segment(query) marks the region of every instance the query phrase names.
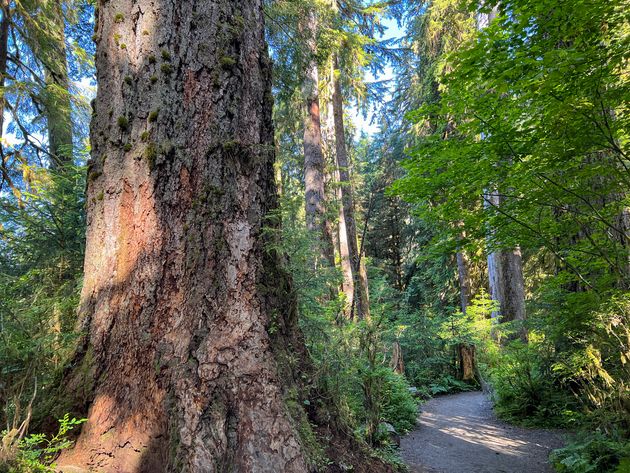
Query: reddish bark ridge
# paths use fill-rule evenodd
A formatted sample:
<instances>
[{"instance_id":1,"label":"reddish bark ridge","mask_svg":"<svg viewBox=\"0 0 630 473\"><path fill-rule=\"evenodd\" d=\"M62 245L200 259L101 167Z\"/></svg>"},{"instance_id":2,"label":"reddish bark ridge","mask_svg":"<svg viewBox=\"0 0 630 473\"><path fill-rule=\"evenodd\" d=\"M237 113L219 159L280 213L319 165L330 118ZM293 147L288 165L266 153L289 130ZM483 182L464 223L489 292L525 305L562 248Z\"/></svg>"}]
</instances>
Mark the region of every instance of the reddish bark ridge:
<instances>
[{"instance_id":1,"label":"reddish bark ridge","mask_svg":"<svg viewBox=\"0 0 630 473\"><path fill-rule=\"evenodd\" d=\"M282 270L278 255L268 249L263 226L275 224L264 217L276 206L269 61L264 40L262 0L240 1L100 0L96 21L98 90L91 132L92 156L88 179L87 204L88 225L84 283L79 316L86 335L65 383L76 404L86 405L88 419L73 449L59 458L60 471L139 472L305 472L316 468L311 426L303 409L303 396L309 396L309 363L299 328L289 279ZM384 466L358 460L354 471L384 471ZM330 430L345 446L357 447L351 439Z\"/></svg>"}]
</instances>

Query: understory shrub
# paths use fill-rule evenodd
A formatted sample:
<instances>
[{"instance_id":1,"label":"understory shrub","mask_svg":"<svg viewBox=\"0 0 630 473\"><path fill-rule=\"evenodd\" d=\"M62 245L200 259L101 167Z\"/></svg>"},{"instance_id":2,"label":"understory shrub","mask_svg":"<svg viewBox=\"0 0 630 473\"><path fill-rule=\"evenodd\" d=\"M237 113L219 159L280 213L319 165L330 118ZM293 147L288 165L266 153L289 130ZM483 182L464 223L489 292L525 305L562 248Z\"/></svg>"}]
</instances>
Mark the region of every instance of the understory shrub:
<instances>
[{"instance_id":1,"label":"understory shrub","mask_svg":"<svg viewBox=\"0 0 630 473\"><path fill-rule=\"evenodd\" d=\"M578 415L578 407L576 399L567 391L560 389L549 364L545 360L540 358L541 351L534 341L528 345L524 345L519 341L514 341L503 352L490 370L490 380L493 390L495 405L495 410L499 416L507 420L528 426L540 426L569 427L574 423Z\"/></svg>"},{"instance_id":2,"label":"understory shrub","mask_svg":"<svg viewBox=\"0 0 630 473\"><path fill-rule=\"evenodd\" d=\"M432 396L444 394L463 392L474 390L477 386L460 380L451 375L444 375L429 385L429 391Z\"/></svg>"},{"instance_id":3,"label":"understory shrub","mask_svg":"<svg viewBox=\"0 0 630 473\"><path fill-rule=\"evenodd\" d=\"M630 440L620 438L618 434L608 435L597 431L589 434L582 434L565 447L554 451L551 456L552 463L558 472L565 473L606 473L610 472L621 473L630 473Z\"/></svg>"},{"instance_id":4,"label":"understory shrub","mask_svg":"<svg viewBox=\"0 0 630 473\"><path fill-rule=\"evenodd\" d=\"M67 436L69 431L78 425L84 423L87 419L70 418L69 414L65 414L63 418L59 419L59 427L57 433L49 437L44 433L32 434L20 439L20 429L6 430L0 433L0 473L52 473L56 471L54 462L61 452L74 444Z\"/></svg>"},{"instance_id":5,"label":"understory shrub","mask_svg":"<svg viewBox=\"0 0 630 473\"><path fill-rule=\"evenodd\" d=\"M411 395L408 382L404 377L386 368L383 374L383 389L382 394L383 400L382 413L382 417L384 421L392 424L398 433L406 433L410 431L415 427L418 413L418 403Z\"/></svg>"}]
</instances>

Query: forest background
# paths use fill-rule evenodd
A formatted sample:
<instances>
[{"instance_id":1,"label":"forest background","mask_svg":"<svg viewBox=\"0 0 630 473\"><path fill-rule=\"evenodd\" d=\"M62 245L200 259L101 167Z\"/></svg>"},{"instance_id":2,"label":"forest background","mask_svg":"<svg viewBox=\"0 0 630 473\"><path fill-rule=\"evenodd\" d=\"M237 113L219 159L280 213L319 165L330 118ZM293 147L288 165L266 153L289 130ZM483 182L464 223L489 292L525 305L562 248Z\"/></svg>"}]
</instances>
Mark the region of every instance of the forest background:
<instances>
[{"instance_id":1,"label":"forest background","mask_svg":"<svg viewBox=\"0 0 630 473\"><path fill-rule=\"evenodd\" d=\"M287 0L267 2L265 15L268 41L274 65L276 180L280 193L280 229L279 248L286 256L299 304L300 323L317 372L313 382L330 395L326 401L342 414L346 428L384 460L400 465L390 432L404 433L414 428L419 398L483 387L491 393L497 413L511 422L567 429L577 434L551 457L558 472L625 471L630 467L630 159L628 155L630 26L627 1L619 0L516 0L503 2L444 0L386 2ZM57 395L58 382L75 349L78 333L76 320L85 245L85 188L90 175L88 132L94 86L93 3L77 0L0 0L0 128L2 135L0 198L0 405L4 439L19 445L17 453L0 461L41 472L67 444L65 434L75 423L66 416L59 436L51 436L50 416L62 418L67 411Z\"/></svg>"}]
</instances>

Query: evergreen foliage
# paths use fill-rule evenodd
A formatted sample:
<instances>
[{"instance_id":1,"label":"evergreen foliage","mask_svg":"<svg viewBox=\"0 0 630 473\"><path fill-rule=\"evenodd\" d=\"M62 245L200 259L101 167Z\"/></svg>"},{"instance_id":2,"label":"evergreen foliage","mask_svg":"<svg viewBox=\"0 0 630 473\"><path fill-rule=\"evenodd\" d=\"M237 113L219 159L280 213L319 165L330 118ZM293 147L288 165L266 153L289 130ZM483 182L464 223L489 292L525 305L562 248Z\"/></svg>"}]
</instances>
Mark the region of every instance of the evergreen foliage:
<instances>
[{"instance_id":1,"label":"evergreen foliage","mask_svg":"<svg viewBox=\"0 0 630 473\"><path fill-rule=\"evenodd\" d=\"M274 65L276 172L281 204L278 214L266 218L283 221L281 228L269 225L277 251L285 255L298 303L300 322L315 371L313 379L303 380L313 397L303 402L323 406L341 414L341 427L375 449L375 455L400 466L388 424L401 434L414 429L420 402L432 396L483 388L491 393L497 413L509 422L576 431L568 444L552 454L551 461L559 472L623 472L630 468L630 128L630 27L625 0L432 0L396 2L291 0L265 3L267 36ZM91 1L10 1L1 10L8 33L0 94L2 108L0 204L0 422L48 430L59 374L67 367L83 329L77 326L76 314L84 259L86 162L85 149L89 122L86 92L79 85L93 82L93 7ZM306 228L303 145L305 68L314 61L317 67L326 181L326 215L339 235L342 185L353 189L358 248L369 277L370 318L347 320L339 248L334 267L318 265L319 244ZM492 299L487 257L490 253L517 248L521 250L528 319L522 324L502 321L498 301ZM49 471L57 453L70 445L66 432L83 421L64 417L58 434L23 434L9 457L0 457L0 472ZM336 74L340 78L351 182L337 182L331 89ZM376 112L381 131L368 137L348 111ZM462 346L474 349L474 379L463 379ZM469 282L467 304L463 304L457 256L465 256ZM303 21L307 12L316 18L315 45L307 44ZM382 38L388 21L405 31L402 39ZM63 145L54 146L63 117L71 119ZM394 345L401 348L404 373L395 372ZM128 118L112 116L112 127L127 129ZM147 114L150 124L158 123L157 108ZM389 83L378 78L391 70L395 78ZM325 455L318 451L318 462L325 465ZM492 19L480 29L484 14ZM66 74L68 81L50 79ZM526 329L527 339L516 339Z\"/></svg>"},{"instance_id":2,"label":"evergreen foliage","mask_svg":"<svg viewBox=\"0 0 630 473\"><path fill-rule=\"evenodd\" d=\"M0 401L3 407L2 420L12 418L16 408L30 395L34 384L40 386L40 393L47 393L58 370L62 369L72 349L72 343L76 336L75 331L76 311L81 282L85 233L84 204L85 168L72 166L61 173L38 168L33 169L26 188L17 196L10 194L0 198L0 255L0 340L0 377Z\"/></svg>"}]
</instances>

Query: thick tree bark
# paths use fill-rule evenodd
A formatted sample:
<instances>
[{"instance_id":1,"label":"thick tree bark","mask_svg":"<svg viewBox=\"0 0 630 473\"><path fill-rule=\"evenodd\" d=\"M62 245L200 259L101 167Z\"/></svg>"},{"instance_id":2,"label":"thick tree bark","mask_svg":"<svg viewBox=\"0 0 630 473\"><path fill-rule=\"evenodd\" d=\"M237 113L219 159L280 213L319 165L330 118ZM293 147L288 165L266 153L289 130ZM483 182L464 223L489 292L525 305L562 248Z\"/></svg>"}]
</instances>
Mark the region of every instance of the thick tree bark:
<instances>
[{"instance_id":1,"label":"thick tree bark","mask_svg":"<svg viewBox=\"0 0 630 473\"><path fill-rule=\"evenodd\" d=\"M61 0L55 0L49 4L50 13L49 29L50 41L45 52L44 56L46 90L44 103L48 129L49 149L52 157L51 166L55 168L61 168L72 161L73 129L72 125L70 93L69 89L70 83L69 79L65 40L65 25Z\"/></svg>"},{"instance_id":2,"label":"thick tree bark","mask_svg":"<svg viewBox=\"0 0 630 473\"><path fill-rule=\"evenodd\" d=\"M304 149L305 197L306 224L308 229L316 234L320 252L323 263L334 267L334 248L332 236L332 228L326 212L325 175L325 161L322 148L318 66L316 59L317 48L316 43L317 17L315 11L310 11L305 16L304 22L300 26L300 30L305 34L305 40L308 50L308 58L306 66L304 85L304 96L306 108L303 143Z\"/></svg>"},{"instance_id":3,"label":"thick tree bark","mask_svg":"<svg viewBox=\"0 0 630 473\"><path fill-rule=\"evenodd\" d=\"M69 465L106 472L307 472L306 453L296 427L303 413L297 395L298 371L305 369L306 359L288 279L281 269L278 256L266 247L263 216L276 207L273 136L271 117L270 65L264 40L262 0L244 2L232 0L196 1L100 0L96 23L98 92L91 131L92 153L87 196L88 230L80 319L90 334L67 383L69 391L85 392L89 408L88 419L73 450L58 461L63 471L75 471Z\"/></svg>"},{"instance_id":4,"label":"thick tree bark","mask_svg":"<svg viewBox=\"0 0 630 473\"><path fill-rule=\"evenodd\" d=\"M355 218L353 193L350 175L348 155L345 136L345 128L343 118L343 99L339 77L337 59L335 56L334 60L333 87L333 110L335 130L335 151L341 190L340 227L345 229L345 241L347 245L347 253L350 263L352 274L352 282L353 296L349 302L351 308L350 313L360 319L369 317L369 300L367 280L365 269L362 265L361 256L359 252Z\"/></svg>"}]
</instances>

